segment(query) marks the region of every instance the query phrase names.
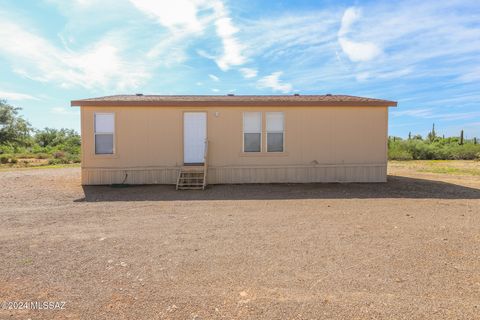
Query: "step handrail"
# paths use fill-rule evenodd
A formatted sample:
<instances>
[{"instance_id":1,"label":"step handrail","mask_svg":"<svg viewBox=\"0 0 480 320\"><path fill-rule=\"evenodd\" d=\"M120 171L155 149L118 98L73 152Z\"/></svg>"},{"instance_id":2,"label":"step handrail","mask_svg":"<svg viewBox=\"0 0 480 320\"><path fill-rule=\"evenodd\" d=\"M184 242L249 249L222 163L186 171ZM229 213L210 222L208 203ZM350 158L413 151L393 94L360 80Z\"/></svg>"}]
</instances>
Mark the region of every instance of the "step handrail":
<instances>
[{"instance_id":1,"label":"step handrail","mask_svg":"<svg viewBox=\"0 0 480 320\"><path fill-rule=\"evenodd\" d=\"M206 187L207 183L207 176L208 158L208 149L209 143L208 139L205 139L204 157L204 174L203 189Z\"/></svg>"}]
</instances>

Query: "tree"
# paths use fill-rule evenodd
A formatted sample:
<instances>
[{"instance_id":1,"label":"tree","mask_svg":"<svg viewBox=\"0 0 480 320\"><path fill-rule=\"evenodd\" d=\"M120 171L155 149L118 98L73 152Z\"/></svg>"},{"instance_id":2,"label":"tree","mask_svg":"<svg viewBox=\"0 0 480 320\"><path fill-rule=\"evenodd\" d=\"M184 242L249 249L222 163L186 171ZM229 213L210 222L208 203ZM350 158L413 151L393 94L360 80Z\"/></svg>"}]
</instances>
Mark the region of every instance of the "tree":
<instances>
[{"instance_id":1,"label":"tree","mask_svg":"<svg viewBox=\"0 0 480 320\"><path fill-rule=\"evenodd\" d=\"M460 135L460 140L459 144L462 145L464 144L464 132L462 129Z\"/></svg>"},{"instance_id":2,"label":"tree","mask_svg":"<svg viewBox=\"0 0 480 320\"><path fill-rule=\"evenodd\" d=\"M415 135L413 137L414 140L423 140L423 137L419 134Z\"/></svg>"},{"instance_id":3,"label":"tree","mask_svg":"<svg viewBox=\"0 0 480 320\"><path fill-rule=\"evenodd\" d=\"M411 132L409 132L408 136L408 140L411 140Z\"/></svg>"},{"instance_id":4,"label":"tree","mask_svg":"<svg viewBox=\"0 0 480 320\"><path fill-rule=\"evenodd\" d=\"M21 116L17 113L22 109L17 107L14 107L8 104L6 100L0 100L0 145L9 144L15 144L19 145L24 146L28 145L30 141L30 133L32 129L30 124Z\"/></svg>"},{"instance_id":5,"label":"tree","mask_svg":"<svg viewBox=\"0 0 480 320\"><path fill-rule=\"evenodd\" d=\"M42 147L55 147L60 145L75 146L80 146L80 137L77 132L71 129L64 129L44 128L46 129L36 131L34 138L35 142Z\"/></svg>"}]
</instances>

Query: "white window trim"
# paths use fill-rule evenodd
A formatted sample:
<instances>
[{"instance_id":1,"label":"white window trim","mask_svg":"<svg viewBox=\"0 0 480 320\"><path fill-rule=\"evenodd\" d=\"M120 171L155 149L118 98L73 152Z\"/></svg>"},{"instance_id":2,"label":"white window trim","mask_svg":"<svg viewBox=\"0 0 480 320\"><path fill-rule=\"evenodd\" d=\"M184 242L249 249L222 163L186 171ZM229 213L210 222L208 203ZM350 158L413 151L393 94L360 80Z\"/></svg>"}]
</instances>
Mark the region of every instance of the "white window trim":
<instances>
[{"instance_id":1,"label":"white window trim","mask_svg":"<svg viewBox=\"0 0 480 320\"><path fill-rule=\"evenodd\" d=\"M94 148L93 151L95 156L105 157L106 156L112 156L116 154L116 138L115 134L116 128L116 117L114 112L94 112L94 123L93 130L94 128L93 143ZM96 135L98 134L112 134L113 144L112 153L103 153L97 154L96 151ZM114 123L113 124L113 132L96 132L96 121L97 115L112 115Z\"/></svg>"},{"instance_id":2,"label":"white window trim","mask_svg":"<svg viewBox=\"0 0 480 320\"><path fill-rule=\"evenodd\" d=\"M285 151L285 113L283 112L266 112L266 117L265 115L266 120L265 124L266 142L266 148L268 153L284 153ZM283 115L282 124L283 130L281 131L268 131L268 123L267 125L268 119L268 114L271 113L282 113ZM282 143L283 141L282 147L282 151L269 151L268 148L268 134L271 133L282 133Z\"/></svg>"},{"instance_id":3,"label":"white window trim","mask_svg":"<svg viewBox=\"0 0 480 320\"><path fill-rule=\"evenodd\" d=\"M243 153L252 154L258 154L263 152L263 130L262 132L263 124L263 114L262 112L252 111L245 111L242 116L243 120L242 125L242 151ZM260 114L260 132L257 132L245 131L245 114L248 113L255 113ZM260 151L245 151L245 133L259 133L260 135Z\"/></svg>"}]
</instances>

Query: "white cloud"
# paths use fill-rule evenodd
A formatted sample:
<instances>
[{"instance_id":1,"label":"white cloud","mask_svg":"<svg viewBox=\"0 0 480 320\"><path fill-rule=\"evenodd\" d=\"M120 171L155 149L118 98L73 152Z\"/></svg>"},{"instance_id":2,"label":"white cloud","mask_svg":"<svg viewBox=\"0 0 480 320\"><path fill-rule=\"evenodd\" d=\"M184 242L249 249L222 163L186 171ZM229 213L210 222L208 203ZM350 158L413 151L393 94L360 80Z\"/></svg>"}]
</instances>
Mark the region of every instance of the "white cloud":
<instances>
[{"instance_id":1,"label":"white cloud","mask_svg":"<svg viewBox=\"0 0 480 320\"><path fill-rule=\"evenodd\" d=\"M0 99L4 99L16 101L29 100L40 100L40 99L34 96L27 94L23 93L13 92L0 91Z\"/></svg>"},{"instance_id":2,"label":"white cloud","mask_svg":"<svg viewBox=\"0 0 480 320\"><path fill-rule=\"evenodd\" d=\"M342 17L340 30L338 32L338 36L344 36L348 33L349 33L354 22L360 18L361 14L360 10L354 7L351 7L346 9Z\"/></svg>"},{"instance_id":3,"label":"white cloud","mask_svg":"<svg viewBox=\"0 0 480 320\"><path fill-rule=\"evenodd\" d=\"M185 43L185 39L189 36L200 36L206 27L213 22L217 35L221 41L222 45L221 54L209 54L201 50L196 51L202 56L214 60L220 69L224 71L228 70L232 67L245 63L246 59L242 52L245 48L234 35L239 31L234 25L229 13L224 4L221 0L206 1L204 0L177 0L173 2L165 0L156 1L144 0L129 0L133 5L148 16L154 19L161 25L169 29L172 33L175 39L183 39L177 43ZM150 56L155 55L165 47L161 45L157 45L150 53ZM177 54L182 55L181 49Z\"/></svg>"},{"instance_id":4,"label":"white cloud","mask_svg":"<svg viewBox=\"0 0 480 320\"><path fill-rule=\"evenodd\" d=\"M400 111L393 111L392 113L395 117L402 116L407 116L428 119L436 119L446 121L473 119L476 117L480 116L480 112L476 111L458 112L453 113L439 112L437 107L436 109L432 108L423 108L419 109L412 109Z\"/></svg>"},{"instance_id":5,"label":"white cloud","mask_svg":"<svg viewBox=\"0 0 480 320\"><path fill-rule=\"evenodd\" d=\"M186 52L186 49L188 45L188 33L182 32L176 32L171 34L163 35L161 38L151 49L147 51L147 58L151 59L155 59L155 64L167 66L172 66L183 62L187 60L188 56Z\"/></svg>"},{"instance_id":6,"label":"white cloud","mask_svg":"<svg viewBox=\"0 0 480 320\"><path fill-rule=\"evenodd\" d=\"M339 43L344 53L348 56L351 61L356 62L369 61L379 56L382 52L378 45L374 43L369 41L365 41L361 42L352 40L347 38L347 34L351 33L352 25L360 18L361 14L358 8L351 7L346 9L342 18L340 30L338 31Z\"/></svg>"},{"instance_id":7,"label":"white cloud","mask_svg":"<svg viewBox=\"0 0 480 320\"><path fill-rule=\"evenodd\" d=\"M333 48L337 40L336 32L338 27L337 13L333 10L320 10L307 12L299 11L300 12L291 11L286 14L272 16L256 20L251 20L242 26L242 39L246 46L246 56L261 56L273 60L279 61L288 56L289 58L296 57L300 60L304 61L310 58L318 63L318 54L326 54ZM315 48L315 52L310 51Z\"/></svg>"},{"instance_id":8,"label":"white cloud","mask_svg":"<svg viewBox=\"0 0 480 320\"><path fill-rule=\"evenodd\" d=\"M212 92L218 93L220 90L216 88L214 88L210 90L212 90Z\"/></svg>"},{"instance_id":9,"label":"white cloud","mask_svg":"<svg viewBox=\"0 0 480 320\"><path fill-rule=\"evenodd\" d=\"M77 5L81 7L88 7L92 5L95 1L96 0L73 0L75 1L71 1L73 2Z\"/></svg>"},{"instance_id":10,"label":"white cloud","mask_svg":"<svg viewBox=\"0 0 480 320\"><path fill-rule=\"evenodd\" d=\"M73 115L77 116L79 113L79 112L74 110L70 110L64 107L55 107L50 109L50 113L54 114L63 115Z\"/></svg>"},{"instance_id":11,"label":"white cloud","mask_svg":"<svg viewBox=\"0 0 480 320\"><path fill-rule=\"evenodd\" d=\"M13 71L22 76L41 82L53 82L63 87L80 86L86 88L113 88L120 89L135 88L145 81L150 76L146 69L146 65L138 64L121 57L119 48L113 39L106 37L80 52L76 52L66 49L58 48L44 38L5 18L0 18L0 36L3 44L0 48L0 55L9 60Z\"/></svg>"},{"instance_id":12,"label":"white cloud","mask_svg":"<svg viewBox=\"0 0 480 320\"><path fill-rule=\"evenodd\" d=\"M285 83L280 80L280 76L284 73L280 71L278 71L264 77L257 81L257 84L259 88L269 88L273 90L274 91L279 91L285 93L292 91L292 85L289 83Z\"/></svg>"},{"instance_id":13,"label":"white cloud","mask_svg":"<svg viewBox=\"0 0 480 320\"><path fill-rule=\"evenodd\" d=\"M458 79L459 80L463 82L471 82L480 81L480 67L478 67L473 70L469 71L468 71L460 76Z\"/></svg>"},{"instance_id":14,"label":"white cloud","mask_svg":"<svg viewBox=\"0 0 480 320\"><path fill-rule=\"evenodd\" d=\"M372 42L357 42L349 40L345 38L340 38L339 41L341 47L344 52L349 58L351 61L356 62L369 61L380 55L382 51L381 51L377 45Z\"/></svg>"},{"instance_id":15,"label":"white cloud","mask_svg":"<svg viewBox=\"0 0 480 320\"><path fill-rule=\"evenodd\" d=\"M241 74L242 74L244 78L248 79L256 77L258 72L256 69L250 68L240 68L239 70Z\"/></svg>"},{"instance_id":16,"label":"white cloud","mask_svg":"<svg viewBox=\"0 0 480 320\"><path fill-rule=\"evenodd\" d=\"M431 117L434 111L433 108L423 108L419 109L413 109L398 111L393 111L391 112L393 116L406 116L419 117L426 118Z\"/></svg>"},{"instance_id":17,"label":"white cloud","mask_svg":"<svg viewBox=\"0 0 480 320\"><path fill-rule=\"evenodd\" d=\"M197 49L196 51L198 55L207 59L214 60L215 60L216 57L214 55L210 54L204 50L200 49Z\"/></svg>"},{"instance_id":18,"label":"white cloud","mask_svg":"<svg viewBox=\"0 0 480 320\"><path fill-rule=\"evenodd\" d=\"M235 36L238 30L233 24L228 12L221 1L216 1L213 6L215 14L215 23L217 35L219 36L222 41L223 47L223 54L216 58L216 62L220 69L224 71L228 70L233 66L241 65L245 63L246 59L243 54L244 46L239 42Z\"/></svg>"},{"instance_id":19,"label":"white cloud","mask_svg":"<svg viewBox=\"0 0 480 320\"><path fill-rule=\"evenodd\" d=\"M344 10L329 7L322 9L306 12L294 10L287 13L254 20L247 20L241 27L240 38L246 46L245 54L250 60L283 70L291 77L295 79L295 86L304 90L321 90L331 88L342 88L345 92L358 90L358 83L351 78L361 81L369 80L361 86L376 85L368 90L380 96L385 95L380 88L388 86L388 93L393 100L401 94L404 98L426 94L431 86L441 83L447 86L441 95L455 96L464 91L470 92L478 78L478 68L480 61L480 32L477 14L465 15L464 11L477 12L475 2L427 2L417 3L411 0L400 2L377 3L373 2L362 4L362 10L355 8ZM452 85L462 82L467 84L461 87ZM427 80L435 77L435 81Z\"/></svg>"},{"instance_id":20,"label":"white cloud","mask_svg":"<svg viewBox=\"0 0 480 320\"><path fill-rule=\"evenodd\" d=\"M192 32L199 32L203 30L203 25L197 16L200 4L199 1L189 0L177 0L173 1L163 0L156 1L146 0L129 0L135 7L149 16L155 19L162 25L170 29L175 30L179 29Z\"/></svg>"},{"instance_id":21,"label":"white cloud","mask_svg":"<svg viewBox=\"0 0 480 320\"><path fill-rule=\"evenodd\" d=\"M355 77L356 77L357 81L365 81L369 79L398 79L405 76L409 75L413 73L413 68L409 67L401 69L392 71L380 71L362 72L358 73Z\"/></svg>"},{"instance_id":22,"label":"white cloud","mask_svg":"<svg viewBox=\"0 0 480 320\"><path fill-rule=\"evenodd\" d=\"M212 74L207 75L210 76L208 77L214 81L218 82L220 79L216 76Z\"/></svg>"}]
</instances>

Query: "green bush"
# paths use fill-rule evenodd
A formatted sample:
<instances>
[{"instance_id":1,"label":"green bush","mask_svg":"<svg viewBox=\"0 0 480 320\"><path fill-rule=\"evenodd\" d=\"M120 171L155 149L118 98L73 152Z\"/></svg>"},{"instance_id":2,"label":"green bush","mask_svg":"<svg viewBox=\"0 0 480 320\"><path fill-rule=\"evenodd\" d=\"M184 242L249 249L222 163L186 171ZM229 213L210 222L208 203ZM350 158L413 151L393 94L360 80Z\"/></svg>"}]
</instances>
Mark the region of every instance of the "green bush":
<instances>
[{"instance_id":1,"label":"green bush","mask_svg":"<svg viewBox=\"0 0 480 320\"><path fill-rule=\"evenodd\" d=\"M54 159L60 159L65 158L65 152L61 151L57 151L52 154L52 155Z\"/></svg>"},{"instance_id":2,"label":"green bush","mask_svg":"<svg viewBox=\"0 0 480 320\"><path fill-rule=\"evenodd\" d=\"M9 154L5 154L0 156L0 163L3 164L16 164L18 161L16 157L12 155Z\"/></svg>"},{"instance_id":3,"label":"green bush","mask_svg":"<svg viewBox=\"0 0 480 320\"><path fill-rule=\"evenodd\" d=\"M0 154L10 154L14 153L14 147L10 145L0 145Z\"/></svg>"},{"instance_id":4,"label":"green bush","mask_svg":"<svg viewBox=\"0 0 480 320\"><path fill-rule=\"evenodd\" d=\"M395 149L393 150L389 150L388 154L388 158L391 160L412 160L413 158L411 154L408 151L399 149Z\"/></svg>"},{"instance_id":5,"label":"green bush","mask_svg":"<svg viewBox=\"0 0 480 320\"><path fill-rule=\"evenodd\" d=\"M69 164L69 161L67 159L61 158L55 158L53 159L49 159L48 164L51 165L65 164Z\"/></svg>"},{"instance_id":6,"label":"green bush","mask_svg":"<svg viewBox=\"0 0 480 320\"><path fill-rule=\"evenodd\" d=\"M390 138L388 142L389 151L388 151L389 159L394 160L467 160L472 160L477 158L480 151L480 145L472 143L459 144L459 139L455 137L447 138L441 138L437 137L431 141L417 139L403 140Z\"/></svg>"},{"instance_id":7,"label":"green bush","mask_svg":"<svg viewBox=\"0 0 480 320\"><path fill-rule=\"evenodd\" d=\"M388 154L388 158L391 160L412 160L413 158L412 154L406 149L406 145L400 141L390 141L389 144Z\"/></svg>"},{"instance_id":8,"label":"green bush","mask_svg":"<svg viewBox=\"0 0 480 320\"><path fill-rule=\"evenodd\" d=\"M36 158L36 155L31 153L17 153L16 156L17 158L26 159L31 159Z\"/></svg>"},{"instance_id":9,"label":"green bush","mask_svg":"<svg viewBox=\"0 0 480 320\"><path fill-rule=\"evenodd\" d=\"M36 159L46 159L50 158L50 155L46 153L37 153L36 155Z\"/></svg>"},{"instance_id":10,"label":"green bush","mask_svg":"<svg viewBox=\"0 0 480 320\"><path fill-rule=\"evenodd\" d=\"M47 159L52 157L56 159L64 159L56 162L80 162L79 158L81 143L81 137L77 132L71 129L61 129L45 128L41 130L35 130L31 126L19 113L21 109L8 104L5 100L0 99L0 155L2 155L1 163L15 163L17 158L28 158Z\"/></svg>"},{"instance_id":11,"label":"green bush","mask_svg":"<svg viewBox=\"0 0 480 320\"><path fill-rule=\"evenodd\" d=\"M80 155L78 154L69 154L66 156L66 160L67 159L69 163L80 163L81 161Z\"/></svg>"}]
</instances>

